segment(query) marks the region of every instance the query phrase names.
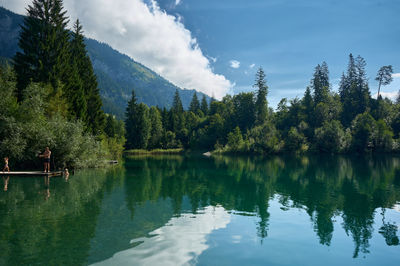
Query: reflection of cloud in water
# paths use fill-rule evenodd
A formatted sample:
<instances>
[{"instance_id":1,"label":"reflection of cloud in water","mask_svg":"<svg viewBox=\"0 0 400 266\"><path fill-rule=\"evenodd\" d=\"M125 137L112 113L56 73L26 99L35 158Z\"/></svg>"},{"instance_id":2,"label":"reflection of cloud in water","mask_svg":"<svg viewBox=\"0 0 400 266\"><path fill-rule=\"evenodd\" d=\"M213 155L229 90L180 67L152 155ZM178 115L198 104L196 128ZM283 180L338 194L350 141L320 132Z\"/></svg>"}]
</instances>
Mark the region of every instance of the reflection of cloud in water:
<instances>
[{"instance_id":1,"label":"reflection of cloud in water","mask_svg":"<svg viewBox=\"0 0 400 266\"><path fill-rule=\"evenodd\" d=\"M174 217L164 226L151 232L152 237L148 238L133 239L130 243L144 242L133 248L119 252L109 259L95 264L96 265L183 265L195 260L204 251L208 248L206 241L206 237L214 230L225 228L230 221L230 215L221 207L209 207L205 208L203 212L196 214L183 214L179 217Z\"/></svg>"}]
</instances>

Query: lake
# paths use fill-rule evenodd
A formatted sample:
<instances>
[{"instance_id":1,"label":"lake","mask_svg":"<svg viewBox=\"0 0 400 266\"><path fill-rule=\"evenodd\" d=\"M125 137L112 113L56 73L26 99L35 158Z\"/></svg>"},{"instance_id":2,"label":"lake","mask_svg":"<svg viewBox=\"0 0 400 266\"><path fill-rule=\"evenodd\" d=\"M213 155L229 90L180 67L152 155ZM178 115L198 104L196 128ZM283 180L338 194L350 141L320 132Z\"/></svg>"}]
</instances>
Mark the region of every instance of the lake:
<instances>
[{"instance_id":1,"label":"lake","mask_svg":"<svg viewBox=\"0 0 400 266\"><path fill-rule=\"evenodd\" d=\"M323 265L400 265L399 227L400 223L400 157L379 155L373 156L328 156L230 157L225 156L205 157L200 155L176 156L135 157L128 158L121 164L107 169L79 171L67 180L60 177L51 179L49 185L45 184L43 177L31 178L2 177L0 196L0 265Z\"/></svg>"}]
</instances>

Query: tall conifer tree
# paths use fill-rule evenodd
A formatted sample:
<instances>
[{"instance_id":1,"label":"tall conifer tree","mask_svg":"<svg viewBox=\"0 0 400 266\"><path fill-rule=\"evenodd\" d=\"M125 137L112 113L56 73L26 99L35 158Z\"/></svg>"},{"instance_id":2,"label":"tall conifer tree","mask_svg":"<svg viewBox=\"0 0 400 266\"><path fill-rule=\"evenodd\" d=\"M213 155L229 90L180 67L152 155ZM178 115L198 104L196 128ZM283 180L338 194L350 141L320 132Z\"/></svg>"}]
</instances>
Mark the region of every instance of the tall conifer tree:
<instances>
[{"instance_id":1,"label":"tall conifer tree","mask_svg":"<svg viewBox=\"0 0 400 266\"><path fill-rule=\"evenodd\" d=\"M329 72L328 67L326 62L323 62L320 66L319 63L315 69L315 70L313 78L311 81L311 85L314 92L314 101L315 105L322 102L327 102L328 100L330 90L329 77Z\"/></svg>"},{"instance_id":2,"label":"tall conifer tree","mask_svg":"<svg viewBox=\"0 0 400 266\"><path fill-rule=\"evenodd\" d=\"M268 110L267 99L268 87L266 84L265 78L265 74L262 68L260 67L257 72L254 87L258 88L257 96L255 105L256 123L257 124L262 124L266 121Z\"/></svg>"},{"instance_id":3,"label":"tall conifer tree","mask_svg":"<svg viewBox=\"0 0 400 266\"><path fill-rule=\"evenodd\" d=\"M208 115L209 110L207 101L205 96L204 94L201 102L201 110L205 116Z\"/></svg>"},{"instance_id":4,"label":"tall conifer tree","mask_svg":"<svg viewBox=\"0 0 400 266\"><path fill-rule=\"evenodd\" d=\"M364 59L359 55L355 60L352 54L350 54L348 67L346 76L343 73L340 85L339 90L341 101L343 105L342 120L343 125L347 127L351 124L351 122L357 115L362 113L366 111L369 105L370 93L368 83L366 76L365 68L366 64Z\"/></svg>"},{"instance_id":5,"label":"tall conifer tree","mask_svg":"<svg viewBox=\"0 0 400 266\"><path fill-rule=\"evenodd\" d=\"M176 90L173 100L172 110L171 108L171 110L176 113L182 113L183 111L183 107L182 102L180 97L179 92L180 91Z\"/></svg>"},{"instance_id":6,"label":"tall conifer tree","mask_svg":"<svg viewBox=\"0 0 400 266\"><path fill-rule=\"evenodd\" d=\"M193 113L197 114L200 109L200 103L197 96L196 92L194 92L191 103L190 104L189 111L193 112Z\"/></svg>"},{"instance_id":7,"label":"tall conifer tree","mask_svg":"<svg viewBox=\"0 0 400 266\"><path fill-rule=\"evenodd\" d=\"M125 114L126 120L125 118L126 146L128 148L134 148L136 140L136 133L137 135L136 128L137 128L136 124L137 102L136 96L134 90L132 90L132 95L130 100L128 103Z\"/></svg>"},{"instance_id":8,"label":"tall conifer tree","mask_svg":"<svg viewBox=\"0 0 400 266\"><path fill-rule=\"evenodd\" d=\"M17 75L17 97L20 102L22 98L23 91L31 81L36 82L51 83L53 88L57 87L59 81L65 82L68 78L70 72L69 63L69 33L66 28L69 21L63 8L62 0L34 0L27 10L28 12L21 30L19 41L20 52L17 52L14 58L14 64Z\"/></svg>"},{"instance_id":9,"label":"tall conifer tree","mask_svg":"<svg viewBox=\"0 0 400 266\"><path fill-rule=\"evenodd\" d=\"M81 87L75 87L71 86L70 89L71 99L75 99L77 101L84 101L86 106L85 113L85 121L89 130L90 131L95 134L99 134L103 129L105 122L105 117L103 111L101 110L102 104L97 81L90 58L87 54L82 28L82 27L78 19L74 25L74 30L71 42L71 64L78 72L81 83ZM78 99L79 94L82 98ZM76 97L72 96L76 93Z\"/></svg>"}]
</instances>

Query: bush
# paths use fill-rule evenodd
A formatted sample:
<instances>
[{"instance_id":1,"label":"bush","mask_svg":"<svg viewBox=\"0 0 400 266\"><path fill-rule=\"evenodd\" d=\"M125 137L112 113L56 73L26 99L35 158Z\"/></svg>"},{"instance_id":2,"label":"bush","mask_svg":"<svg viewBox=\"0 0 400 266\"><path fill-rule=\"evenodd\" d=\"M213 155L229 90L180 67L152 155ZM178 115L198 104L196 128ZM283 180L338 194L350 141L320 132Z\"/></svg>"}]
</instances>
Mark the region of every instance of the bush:
<instances>
[{"instance_id":1,"label":"bush","mask_svg":"<svg viewBox=\"0 0 400 266\"><path fill-rule=\"evenodd\" d=\"M348 148L351 140L351 136L349 132L345 132L341 124L338 120L334 120L329 122L324 122L322 127L315 129L315 145L317 150L323 152L334 153L345 152Z\"/></svg>"}]
</instances>

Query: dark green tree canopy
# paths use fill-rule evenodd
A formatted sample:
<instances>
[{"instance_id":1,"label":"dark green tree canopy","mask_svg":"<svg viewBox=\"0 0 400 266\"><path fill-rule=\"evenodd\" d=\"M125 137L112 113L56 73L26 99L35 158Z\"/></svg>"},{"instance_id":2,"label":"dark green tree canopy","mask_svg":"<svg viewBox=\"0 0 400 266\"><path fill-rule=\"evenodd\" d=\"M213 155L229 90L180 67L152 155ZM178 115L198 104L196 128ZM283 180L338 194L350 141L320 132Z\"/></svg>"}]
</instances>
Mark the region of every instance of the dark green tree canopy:
<instances>
[{"instance_id":1,"label":"dark green tree canopy","mask_svg":"<svg viewBox=\"0 0 400 266\"><path fill-rule=\"evenodd\" d=\"M51 83L55 88L57 85L57 81L67 81L66 76L70 73L69 62L69 33L66 27L69 22L61 0L34 0L27 10L27 15L21 30L19 41L20 52L17 52L14 58L14 64L17 75L17 84L18 88L17 95L20 102L23 91L31 81L36 82Z\"/></svg>"}]
</instances>

